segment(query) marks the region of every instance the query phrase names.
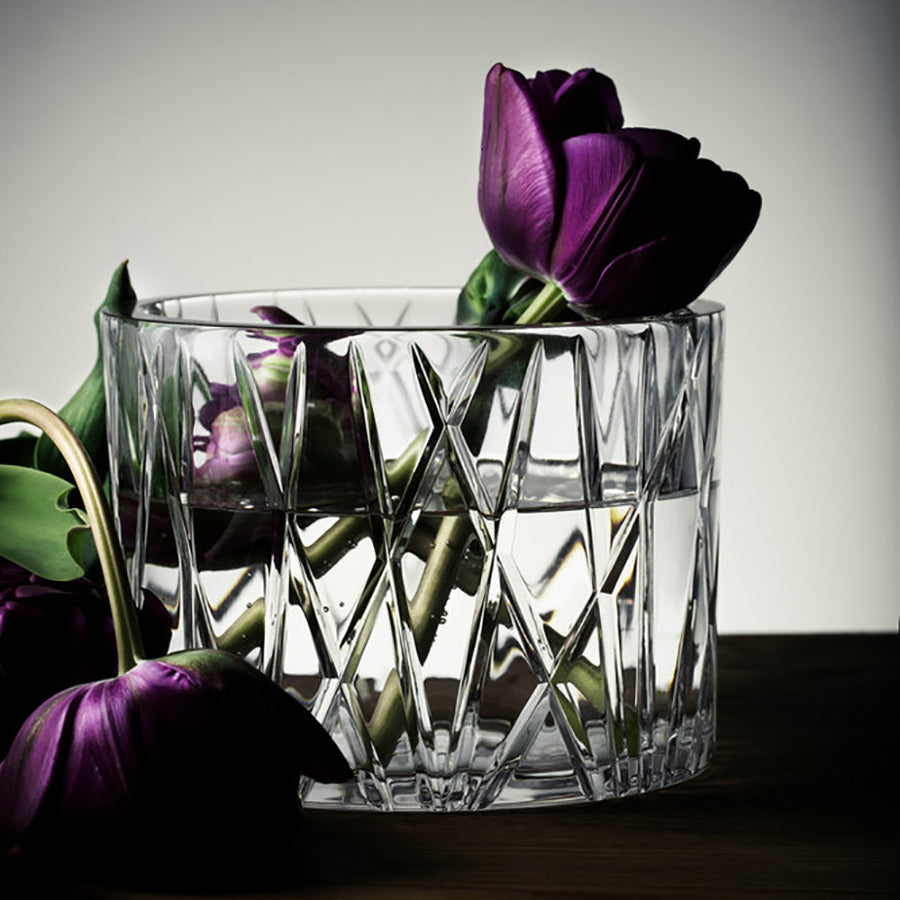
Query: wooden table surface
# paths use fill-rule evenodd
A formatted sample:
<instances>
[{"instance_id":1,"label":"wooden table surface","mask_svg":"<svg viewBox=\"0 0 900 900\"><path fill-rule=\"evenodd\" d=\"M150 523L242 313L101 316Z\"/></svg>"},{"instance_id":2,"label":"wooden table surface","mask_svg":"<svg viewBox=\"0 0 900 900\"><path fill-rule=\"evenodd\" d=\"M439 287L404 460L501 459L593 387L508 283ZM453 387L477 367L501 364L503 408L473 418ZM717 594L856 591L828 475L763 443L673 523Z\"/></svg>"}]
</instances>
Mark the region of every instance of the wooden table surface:
<instances>
[{"instance_id":1,"label":"wooden table surface","mask_svg":"<svg viewBox=\"0 0 900 900\"><path fill-rule=\"evenodd\" d=\"M13 853L0 860L0 900L22 897L92 897L149 900L153 897L339 898L614 897L892 897L900 896L900 846L898 842L898 696L900 692L900 638L896 635L824 635L820 636L727 636L720 639L719 734L715 763L701 777L683 785L641 797L545 810L436 815L307 811L305 836L279 879L240 886L225 882L212 890L179 886L175 877L166 891L67 882L65 876Z\"/></svg>"}]
</instances>

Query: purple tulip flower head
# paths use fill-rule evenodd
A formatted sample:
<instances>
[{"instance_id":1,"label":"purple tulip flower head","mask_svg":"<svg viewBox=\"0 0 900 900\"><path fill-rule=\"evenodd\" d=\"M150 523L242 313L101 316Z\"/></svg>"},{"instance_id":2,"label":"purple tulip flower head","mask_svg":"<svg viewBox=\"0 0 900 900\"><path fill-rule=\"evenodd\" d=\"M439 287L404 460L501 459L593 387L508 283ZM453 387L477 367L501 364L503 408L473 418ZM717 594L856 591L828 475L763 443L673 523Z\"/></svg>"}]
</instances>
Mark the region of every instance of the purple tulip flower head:
<instances>
[{"instance_id":1,"label":"purple tulip flower head","mask_svg":"<svg viewBox=\"0 0 900 900\"><path fill-rule=\"evenodd\" d=\"M625 129L614 83L594 70L541 72L531 80L497 63L487 75L478 204L490 238L501 257L513 267L559 286L572 306L588 315L599 317L658 314L692 302L724 268L750 234L759 216L761 199L740 176L698 157L699 143L666 130Z\"/></svg>"},{"instance_id":2,"label":"purple tulip flower head","mask_svg":"<svg viewBox=\"0 0 900 900\"><path fill-rule=\"evenodd\" d=\"M230 481L239 483L258 477L258 467L251 434L238 383L225 384L216 382L211 384L209 400L198 410L198 422L210 434L195 438L195 449L205 453L205 460L196 468L195 479L202 484L221 485ZM250 355L247 360L253 377L254 388L261 402L270 432L277 442L282 427L285 397L293 358L296 352L297 338L273 335L262 331L257 335L273 343L275 347ZM299 324L296 319L277 308L260 306L251 310L272 324Z\"/></svg>"},{"instance_id":3,"label":"purple tulip flower head","mask_svg":"<svg viewBox=\"0 0 900 900\"><path fill-rule=\"evenodd\" d=\"M355 450L356 440L350 409L350 385L346 357L331 351L324 340L308 343L304 369L307 386L302 406L304 437L301 450L303 477L308 490L315 491L317 482L333 485L343 477L348 481L353 479L359 465ZM209 385L209 398L197 411L197 421L202 431L194 435L193 448L199 459L194 472L194 492L212 499L245 496L263 487L258 456L261 448L255 445L240 384L214 382ZM275 327L253 331L255 336L272 344L271 348L247 356L248 367L274 446L278 448L281 439L289 382L302 336L289 330L303 324L290 313L277 307L259 306L250 310Z\"/></svg>"},{"instance_id":4,"label":"purple tulip flower head","mask_svg":"<svg viewBox=\"0 0 900 900\"><path fill-rule=\"evenodd\" d=\"M48 581L9 561L0 557L0 759L4 756L21 724L42 702L61 690L84 682L113 676L116 672L116 642L107 599L98 586L85 577L65 582ZM167 651L171 633L171 620L163 604L152 594L145 592L143 605L138 612L138 620L144 644L150 656L159 656Z\"/></svg>"},{"instance_id":5,"label":"purple tulip flower head","mask_svg":"<svg viewBox=\"0 0 900 900\"><path fill-rule=\"evenodd\" d=\"M207 457L197 470L196 479L201 482L221 482L239 480L244 475L256 473L258 469L252 440L243 407L235 406L222 411L210 422L210 433L204 448Z\"/></svg>"},{"instance_id":6,"label":"purple tulip flower head","mask_svg":"<svg viewBox=\"0 0 900 900\"><path fill-rule=\"evenodd\" d=\"M296 833L300 812L297 784L304 775L323 781L344 781L352 775L344 759L325 731L303 706L242 659L220 651L189 651L154 660L144 660L120 677L72 688L43 703L22 726L5 761L0 766L0 847L19 843L27 851L34 846L40 853L112 857L117 855L171 858L172 844L181 844L184 853L211 857L240 850L257 850ZM175 823L189 824L188 830L172 831Z\"/></svg>"}]
</instances>

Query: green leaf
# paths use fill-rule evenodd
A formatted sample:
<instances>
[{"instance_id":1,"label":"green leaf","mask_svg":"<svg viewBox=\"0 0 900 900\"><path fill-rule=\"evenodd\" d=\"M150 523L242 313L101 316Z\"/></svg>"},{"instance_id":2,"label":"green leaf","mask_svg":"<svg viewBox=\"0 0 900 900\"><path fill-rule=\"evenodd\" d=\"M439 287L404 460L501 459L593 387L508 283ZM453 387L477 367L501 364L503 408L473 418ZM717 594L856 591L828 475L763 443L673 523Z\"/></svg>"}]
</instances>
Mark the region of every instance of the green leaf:
<instances>
[{"instance_id":1,"label":"green leaf","mask_svg":"<svg viewBox=\"0 0 900 900\"><path fill-rule=\"evenodd\" d=\"M96 469L100 480L104 478L108 468L108 459L102 349L100 345L100 313L103 308L121 315L130 315L137 299L131 284L126 260L114 272L105 299L94 315L98 346L97 355L93 368L68 402L60 409L59 414L82 442ZM55 474L63 478L68 477L68 469L61 455L51 440L41 434L35 448L34 465L41 470Z\"/></svg>"},{"instance_id":2,"label":"green leaf","mask_svg":"<svg viewBox=\"0 0 900 900\"><path fill-rule=\"evenodd\" d=\"M58 581L66 581L83 575L83 542L89 531L85 514L80 510L67 507L63 502L75 486L51 474L23 466L0 465L0 555L42 577Z\"/></svg>"},{"instance_id":3,"label":"green leaf","mask_svg":"<svg viewBox=\"0 0 900 900\"><path fill-rule=\"evenodd\" d=\"M502 260L495 250L490 250L473 272L460 294L457 307L457 323L489 325L515 321L516 316L511 308L524 308L543 286L543 282L511 267Z\"/></svg>"}]
</instances>

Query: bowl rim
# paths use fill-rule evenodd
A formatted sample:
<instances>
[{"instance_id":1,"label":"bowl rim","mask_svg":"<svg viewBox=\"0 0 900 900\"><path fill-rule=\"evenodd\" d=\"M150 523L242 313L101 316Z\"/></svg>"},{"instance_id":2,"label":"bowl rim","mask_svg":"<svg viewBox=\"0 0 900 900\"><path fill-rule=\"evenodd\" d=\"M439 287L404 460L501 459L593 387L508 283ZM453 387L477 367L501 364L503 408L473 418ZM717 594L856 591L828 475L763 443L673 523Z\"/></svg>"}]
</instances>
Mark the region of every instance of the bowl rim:
<instances>
[{"instance_id":1,"label":"bowl rim","mask_svg":"<svg viewBox=\"0 0 900 900\"><path fill-rule=\"evenodd\" d=\"M436 298L455 299L461 290L457 287L443 286L381 286L347 287L330 286L326 287L236 290L162 295L139 299L130 314L102 307L100 313L105 318L146 325L193 328L226 329L262 329L287 333L358 333L362 331L383 332L509 332L526 333L531 331L568 330L573 328L642 325L657 322L675 324L721 315L726 311L724 304L701 297L682 307L660 314L623 316L605 319L575 319L565 322L482 324L469 324L450 322L442 324L403 324L402 319L411 303L416 299ZM372 297L408 295L399 323L382 325L372 322L365 324L330 324L316 321L310 309L311 322L287 323L274 323L245 316L218 316L219 303L231 303L259 298L257 305L281 307L277 301L290 296L295 302L310 299ZM171 316L164 311L166 306L185 305L198 306L202 303L216 310L216 317L179 313Z\"/></svg>"}]
</instances>

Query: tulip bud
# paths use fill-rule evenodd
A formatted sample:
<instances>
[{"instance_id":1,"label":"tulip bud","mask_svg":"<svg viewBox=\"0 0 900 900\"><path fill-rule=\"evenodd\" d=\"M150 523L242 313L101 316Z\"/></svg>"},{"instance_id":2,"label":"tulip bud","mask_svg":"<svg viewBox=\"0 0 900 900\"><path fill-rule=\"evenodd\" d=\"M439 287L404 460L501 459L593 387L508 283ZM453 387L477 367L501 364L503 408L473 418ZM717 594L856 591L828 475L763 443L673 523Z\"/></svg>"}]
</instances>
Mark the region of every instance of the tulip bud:
<instances>
[{"instance_id":1,"label":"tulip bud","mask_svg":"<svg viewBox=\"0 0 900 900\"><path fill-rule=\"evenodd\" d=\"M211 423L210 434L206 448L207 459L197 470L197 479L204 481L223 481L238 480L242 474L257 471L256 460L244 411L239 405L225 410L218 414Z\"/></svg>"},{"instance_id":2,"label":"tulip bud","mask_svg":"<svg viewBox=\"0 0 900 900\"><path fill-rule=\"evenodd\" d=\"M198 411L198 422L210 431L208 438L201 438L197 441L199 449L205 450L206 458L197 468L196 477L200 482L219 482L240 481L244 475L254 476L258 469L251 436L238 384L211 383L210 398ZM294 341L279 339L277 348L250 355L248 359L257 393L262 403L270 433L277 442L282 427L285 396L295 350Z\"/></svg>"},{"instance_id":3,"label":"tulip bud","mask_svg":"<svg viewBox=\"0 0 900 900\"><path fill-rule=\"evenodd\" d=\"M254 375L256 386L263 403L278 402L283 403L291 367L293 353L286 353L279 349L252 356L250 362Z\"/></svg>"},{"instance_id":4,"label":"tulip bud","mask_svg":"<svg viewBox=\"0 0 900 900\"><path fill-rule=\"evenodd\" d=\"M485 89L484 124L478 197L483 222L498 253L508 265L558 287L572 307L585 316L605 318L662 314L694 301L729 262L754 228L760 211L761 198L741 177L699 157L699 142L664 130L624 128L614 84L596 71L538 73L533 80L499 64L489 72Z\"/></svg>"}]
</instances>

